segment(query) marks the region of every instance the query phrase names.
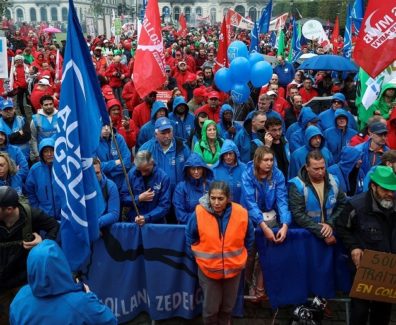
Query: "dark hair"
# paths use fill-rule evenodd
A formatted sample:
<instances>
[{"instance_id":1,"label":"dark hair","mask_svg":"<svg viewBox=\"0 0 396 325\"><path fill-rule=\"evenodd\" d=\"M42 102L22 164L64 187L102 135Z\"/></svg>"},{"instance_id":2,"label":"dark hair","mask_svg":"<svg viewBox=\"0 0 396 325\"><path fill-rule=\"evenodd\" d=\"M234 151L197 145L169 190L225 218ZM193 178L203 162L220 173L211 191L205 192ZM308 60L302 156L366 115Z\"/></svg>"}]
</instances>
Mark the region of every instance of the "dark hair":
<instances>
[{"instance_id":1,"label":"dark hair","mask_svg":"<svg viewBox=\"0 0 396 325\"><path fill-rule=\"evenodd\" d=\"M94 157L93 160L93 165L99 164L100 166L101 163L100 159L98 157Z\"/></svg>"},{"instance_id":2,"label":"dark hair","mask_svg":"<svg viewBox=\"0 0 396 325\"><path fill-rule=\"evenodd\" d=\"M54 102L54 98L52 96L48 95L43 95L40 99L40 104L43 105L44 101L51 100L53 102Z\"/></svg>"},{"instance_id":3,"label":"dark hair","mask_svg":"<svg viewBox=\"0 0 396 325\"><path fill-rule=\"evenodd\" d=\"M306 157L306 165L309 166L310 164L310 160L314 160L318 161L324 159L324 157L320 151L318 150L314 150L310 152L309 152L307 156Z\"/></svg>"},{"instance_id":4,"label":"dark hair","mask_svg":"<svg viewBox=\"0 0 396 325\"><path fill-rule=\"evenodd\" d=\"M210 186L209 189L208 194L210 198L210 196L213 190L219 190L223 192L225 196L229 199L231 196L230 188L228 184L226 182L222 181L213 181Z\"/></svg>"},{"instance_id":5,"label":"dark hair","mask_svg":"<svg viewBox=\"0 0 396 325\"><path fill-rule=\"evenodd\" d=\"M271 126L275 126L282 125L282 121L278 118L274 117L271 117L267 119L265 123L265 128L267 129L271 127Z\"/></svg>"},{"instance_id":6,"label":"dark hair","mask_svg":"<svg viewBox=\"0 0 396 325\"><path fill-rule=\"evenodd\" d=\"M262 111L254 111L254 113L252 115L252 121L256 119L256 117L258 117L260 115L266 116L266 113Z\"/></svg>"},{"instance_id":7,"label":"dark hair","mask_svg":"<svg viewBox=\"0 0 396 325\"><path fill-rule=\"evenodd\" d=\"M391 150L384 152L381 158L381 165L386 165L386 163L396 163L396 150Z\"/></svg>"}]
</instances>

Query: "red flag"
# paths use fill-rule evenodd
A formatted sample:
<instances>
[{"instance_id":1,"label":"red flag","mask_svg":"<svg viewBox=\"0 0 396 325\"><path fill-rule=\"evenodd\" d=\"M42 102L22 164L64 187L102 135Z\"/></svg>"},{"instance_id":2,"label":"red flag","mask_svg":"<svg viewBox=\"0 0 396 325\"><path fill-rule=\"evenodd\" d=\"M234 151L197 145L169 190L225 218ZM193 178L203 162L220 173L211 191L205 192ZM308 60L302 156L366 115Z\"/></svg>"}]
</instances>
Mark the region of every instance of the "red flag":
<instances>
[{"instance_id":1,"label":"red flag","mask_svg":"<svg viewBox=\"0 0 396 325\"><path fill-rule=\"evenodd\" d=\"M185 17L183 13L181 13L179 17L179 25L180 25L179 29L177 33L180 36L185 37L187 34L188 33L187 24Z\"/></svg>"},{"instance_id":2,"label":"red flag","mask_svg":"<svg viewBox=\"0 0 396 325\"><path fill-rule=\"evenodd\" d=\"M337 54L338 52L338 47L339 27L339 20L337 15L335 22L333 32L330 40L333 45L333 54Z\"/></svg>"},{"instance_id":3,"label":"red flag","mask_svg":"<svg viewBox=\"0 0 396 325\"><path fill-rule=\"evenodd\" d=\"M355 48L353 53L353 57L357 64L361 66L373 79L396 59L396 20L395 13L396 0L381 1L373 0L369 0L365 15L359 33Z\"/></svg>"},{"instance_id":4,"label":"red flag","mask_svg":"<svg viewBox=\"0 0 396 325\"><path fill-rule=\"evenodd\" d=\"M136 89L140 97L142 98L149 94L152 91L160 87L166 81L165 68L165 60L162 36L161 27L161 22L158 4L158 0L149 0L147 5L136 52L134 66L133 79Z\"/></svg>"},{"instance_id":5,"label":"red flag","mask_svg":"<svg viewBox=\"0 0 396 325\"><path fill-rule=\"evenodd\" d=\"M229 29L230 25L227 24L227 20L224 16L221 28L221 32L219 36L219 43L218 50L215 67L214 66L214 71L216 71L221 68L224 67L228 67L228 62L227 51L229 44L230 40L229 39Z\"/></svg>"}]
</instances>

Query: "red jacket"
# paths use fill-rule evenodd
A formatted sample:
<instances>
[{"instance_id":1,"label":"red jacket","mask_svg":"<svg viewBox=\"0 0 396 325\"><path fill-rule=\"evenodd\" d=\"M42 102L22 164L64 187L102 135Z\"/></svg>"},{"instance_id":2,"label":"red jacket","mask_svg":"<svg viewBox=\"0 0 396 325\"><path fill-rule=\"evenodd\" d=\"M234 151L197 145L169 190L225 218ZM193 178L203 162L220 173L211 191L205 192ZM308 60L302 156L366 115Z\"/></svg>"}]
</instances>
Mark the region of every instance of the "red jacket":
<instances>
[{"instance_id":1,"label":"red jacket","mask_svg":"<svg viewBox=\"0 0 396 325\"><path fill-rule=\"evenodd\" d=\"M24 63L21 65L17 65L15 66L14 79L13 89L22 88L27 88L26 75L27 68Z\"/></svg>"},{"instance_id":2,"label":"red jacket","mask_svg":"<svg viewBox=\"0 0 396 325\"><path fill-rule=\"evenodd\" d=\"M273 109L277 112L284 118L285 116L286 111L290 106L289 102L287 101L283 98L278 96L274 102L273 103Z\"/></svg>"},{"instance_id":3,"label":"red jacket","mask_svg":"<svg viewBox=\"0 0 396 325\"><path fill-rule=\"evenodd\" d=\"M122 125L122 120L121 116L117 118L112 118L112 123L114 128L115 127L118 133L123 136L129 149L131 149L135 146L137 137L139 130L132 119L129 120L129 130L126 130Z\"/></svg>"},{"instance_id":4,"label":"red jacket","mask_svg":"<svg viewBox=\"0 0 396 325\"><path fill-rule=\"evenodd\" d=\"M106 73L105 74L107 78L108 76L109 81L109 85L113 88L118 88L122 86L122 80L119 75L124 75L126 78L128 75L128 68L124 64L118 63L113 63L106 69ZM114 76L114 73L118 72L119 76Z\"/></svg>"},{"instance_id":5,"label":"red jacket","mask_svg":"<svg viewBox=\"0 0 396 325\"><path fill-rule=\"evenodd\" d=\"M221 107L219 106L214 110L211 108L210 108L208 104L206 104L194 111L195 116L196 116L201 112L205 112L208 114L208 118L211 120L215 121L217 123L221 122L220 121L220 111Z\"/></svg>"},{"instance_id":6,"label":"red jacket","mask_svg":"<svg viewBox=\"0 0 396 325\"><path fill-rule=\"evenodd\" d=\"M309 92L304 88L299 89L299 91L302 98L302 100L304 104L306 103L314 97L315 97L319 96L318 92L315 89L311 88Z\"/></svg>"},{"instance_id":7,"label":"red jacket","mask_svg":"<svg viewBox=\"0 0 396 325\"><path fill-rule=\"evenodd\" d=\"M111 87L107 84L106 84L101 87L101 88L103 96L106 102L112 99L114 99L116 98Z\"/></svg>"},{"instance_id":8,"label":"red jacket","mask_svg":"<svg viewBox=\"0 0 396 325\"><path fill-rule=\"evenodd\" d=\"M135 123L135 124L139 129L146 123L151 119L151 109L146 102L142 102L142 103L136 106L133 111L132 119Z\"/></svg>"},{"instance_id":9,"label":"red jacket","mask_svg":"<svg viewBox=\"0 0 396 325\"><path fill-rule=\"evenodd\" d=\"M389 119L387 123L388 131L388 136L387 138L388 146L392 149L396 150L396 108L393 108L392 112Z\"/></svg>"},{"instance_id":10,"label":"red jacket","mask_svg":"<svg viewBox=\"0 0 396 325\"><path fill-rule=\"evenodd\" d=\"M175 70L174 78L176 79L177 85L177 86L182 93L183 97L186 98L187 98L187 91L183 86L187 81L187 80L191 74L189 71L182 72L178 69Z\"/></svg>"},{"instance_id":11,"label":"red jacket","mask_svg":"<svg viewBox=\"0 0 396 325\"><path fill-rule=\"evenodd\" d=\"M124 85L122 93L122 97L125 101L126 105L131 115L132 114L134 109L140 102L140 97L137 92L135 88L134 84L132 80L130 80Z\"/></svg>"},{"instance_id":12,"label":"red jacket","mask_svg":"<svg viewBox=\"0 0 396 325\"><path fill-rule=\"evenodd\" d=\"M49 87L45 89L38 88L38 86L40 85L36 84L33 89L32 94L31 92L30 99L32 108L36 111L41 108L40 100L42 96L47 95L53 96L54 94L54 90L50 87ZM54 104L58 104L56 103L54 102Z\"/></svg>"},{"instance_id":13,"label":"red jacket","mask_svg":"<svg viewBox=\"0 0 396 325\"><path fill-rule=\"evenodd\" d=\"M106 58L102 56L99 58L95 57L97 56L92 56L92 60L94 64L95 68L97 74L105 75L107 67L107 62Z\"/></svg>"}]
</instances>

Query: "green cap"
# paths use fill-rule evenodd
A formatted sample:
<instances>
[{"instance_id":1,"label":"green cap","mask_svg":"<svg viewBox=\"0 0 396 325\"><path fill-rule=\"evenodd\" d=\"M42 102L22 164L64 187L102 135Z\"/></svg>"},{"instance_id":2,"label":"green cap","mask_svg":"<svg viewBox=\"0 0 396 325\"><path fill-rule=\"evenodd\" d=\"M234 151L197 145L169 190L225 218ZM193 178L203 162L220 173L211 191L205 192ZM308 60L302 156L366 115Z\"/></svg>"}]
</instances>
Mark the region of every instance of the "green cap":
<instances>
[{"instance_id":1,"label":"green cap","mask_svg":"<svg viewBox=\"0 0 396 325\"><path fill-rule=\"evenodd\" d=\"M387 190L394 191L396 191L396 174L394 173L392 168L387 166L377 166L374 171L370 176L371 181L372 181L383 188Z\"/></svg>"}]
</instances>

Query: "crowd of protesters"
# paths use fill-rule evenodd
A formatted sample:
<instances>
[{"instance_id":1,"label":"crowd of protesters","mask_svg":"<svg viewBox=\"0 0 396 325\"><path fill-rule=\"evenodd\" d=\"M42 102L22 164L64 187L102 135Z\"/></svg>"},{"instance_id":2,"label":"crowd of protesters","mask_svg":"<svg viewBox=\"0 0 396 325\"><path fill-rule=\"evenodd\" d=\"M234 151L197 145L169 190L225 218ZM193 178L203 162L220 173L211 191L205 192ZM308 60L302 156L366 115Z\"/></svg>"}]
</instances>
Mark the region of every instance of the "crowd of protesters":
<instances>
[{"instance_id":1,"label":"crowd of protesters","mask_svg":"<svg viewBox=\"0 0 396 325\"><path fill-rule=\"evenodd\" d=\"M106 201L106 210L98 219L101 228L118 221L134 222L143 227L147 223L177 223L186 225L187 242L191 247L200 268L200 281L203 286L208 286L212 262L199 257L199 249L210 249L203 241L196 245L203 233L196 233L202 222L202 214L222 218L225 212L227 216L219 226L222 234L237 226L234 210L247 209L249 223L262 229L268 240L280 245L287 237L288 228L302 226L329 245L336 243L335 233L338 229L355 265L359 265L362 250L367 248L396 253L395 234L385 229L395 229L396 111L393 107L396 97L396 85L385 84L379 96L363 117L357 116L356 100L356 80L354 75L335 74L330 71L301 71L297 63L289 63L270 43L269 35L261 35L259 52L277 58L269 85L256 89L252 87L249 101L237 105L228 94L218 90L214 81L219 33L218 25L192 29L182 37L173 28L164 31L166 81L160 89L154 89L142 99L136 91L133 79L137 41L135 34L123 35L118 42L102 35L86 38L112 125L103 125L100 142L94 162L96 174ZM52 167L61 88L62 64L65 41L59 44L49 35L38 35L33 28L8 34L8 56L15 61L9 68L13 80L0 80L1 103L0 136L0 184L10 186L33 207L58 220L61 216L52 183ZM241 268L247 260L246 278L247 288L258 302L266 297L261 272L254 272L257 251L246 220L243 224L244 254L237 263ZM362 324L367 307L360 301L353 301L353 324ZM389 320L389 305L376 303L370 309L385 325ZM0 294L23 283L8 285L13 272L0 272ZM316 97L329 97L329 106L321 112L308 103ZM208 307L203 314L208 323L217 322L222 310ZM327 53L320 45L312 43L303 46L303 52ZM381 217L369 219L359 216L363 204ZM249 43L249 32L235 30L231 37ZM218 200L233 201L232 210L224 204L216 211ZM377 233L363 233L366 225L376 229ZM227 305L227 313L231 312L232 302ZM17 265L13 271L23 272ZM369 197L369 204L361 196Z\"/></svg>"}]
</instances>

